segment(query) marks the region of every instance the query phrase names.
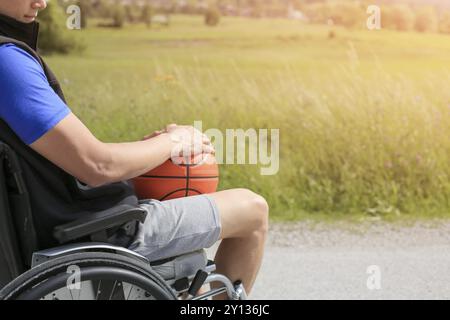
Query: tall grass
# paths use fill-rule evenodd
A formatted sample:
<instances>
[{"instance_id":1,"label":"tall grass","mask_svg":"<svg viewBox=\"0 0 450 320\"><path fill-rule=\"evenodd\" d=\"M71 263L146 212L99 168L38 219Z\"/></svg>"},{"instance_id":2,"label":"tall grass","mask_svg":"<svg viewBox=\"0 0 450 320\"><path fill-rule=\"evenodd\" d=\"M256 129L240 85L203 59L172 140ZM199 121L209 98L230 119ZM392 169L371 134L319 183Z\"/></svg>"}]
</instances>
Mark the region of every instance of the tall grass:
<instances>
[{"instance_id":1,"label":"tall grass","mask_svg":"<svg viewBox=\"0 0 450 320\"><path fill-rule=\"evenodd\" d=\"M229 19L212 31L192 18L176 18L171 29L148 32L144 27L131 27L122 31L88 30L81 34L88 46L85 56L51 57L50 61L61 78L72 108L98 137L106 141L124 141L136 139L171 122L193 124L194 120L203 120L203 129L252 128L280 128L280 170L275 176L261 176L258 165L221 165L220 189L246 187L265 195L271 207L272 217L282 219L294 219L313 213L381 215L440 215L449 213L450 203L450 58L450 37L431 35L337 31L337 40L327 40L327 28L298 26L289 21L270 20L257 22L240 19Z\"/></svg>"}]
</instances>

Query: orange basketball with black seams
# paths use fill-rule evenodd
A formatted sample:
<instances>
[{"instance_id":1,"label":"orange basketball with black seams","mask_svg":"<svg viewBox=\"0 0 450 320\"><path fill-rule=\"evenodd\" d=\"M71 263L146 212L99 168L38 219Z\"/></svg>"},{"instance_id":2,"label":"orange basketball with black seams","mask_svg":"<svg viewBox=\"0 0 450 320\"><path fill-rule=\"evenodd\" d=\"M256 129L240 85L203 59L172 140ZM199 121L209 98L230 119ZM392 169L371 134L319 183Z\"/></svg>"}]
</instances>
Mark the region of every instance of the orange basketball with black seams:
<instances>
[{"instance_id":1,"label":"orange basketball with black seams","mask_svg":"<svg viewBox=\"0 0 450 320\"><path fill-rule=\"evenodd\" d=\"M186 159L181 157L168 160L161 165L140 176L132 179L138 199L150 199L165 200L202 194L216 192L219 181L219 170L218 165L214 156L210 154L206 154Z\"/></svg>"}]
</instances>

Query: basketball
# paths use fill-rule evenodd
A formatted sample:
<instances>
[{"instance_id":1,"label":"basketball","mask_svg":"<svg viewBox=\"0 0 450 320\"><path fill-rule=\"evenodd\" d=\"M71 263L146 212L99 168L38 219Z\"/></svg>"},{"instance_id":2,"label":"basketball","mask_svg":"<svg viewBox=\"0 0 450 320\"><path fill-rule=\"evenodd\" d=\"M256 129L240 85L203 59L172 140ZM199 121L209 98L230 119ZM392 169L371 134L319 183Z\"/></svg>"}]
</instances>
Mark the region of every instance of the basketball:
<instances>
[{"instance_id":1,"label":"basketball","mask_svg":"<svg viewBox=\"0 0 450 320\"><path fill-rule=\"evenodd\" d=\"M178 158L173 161L170 159L159 166L142 175L132 179L138 199L156 199L161 201L207 193L212 193L216 191L219 183L219 169L215 158L212 154L207 154L198 162L198 157L189 159L182 158Z\"/></svg>"}]
</instances>

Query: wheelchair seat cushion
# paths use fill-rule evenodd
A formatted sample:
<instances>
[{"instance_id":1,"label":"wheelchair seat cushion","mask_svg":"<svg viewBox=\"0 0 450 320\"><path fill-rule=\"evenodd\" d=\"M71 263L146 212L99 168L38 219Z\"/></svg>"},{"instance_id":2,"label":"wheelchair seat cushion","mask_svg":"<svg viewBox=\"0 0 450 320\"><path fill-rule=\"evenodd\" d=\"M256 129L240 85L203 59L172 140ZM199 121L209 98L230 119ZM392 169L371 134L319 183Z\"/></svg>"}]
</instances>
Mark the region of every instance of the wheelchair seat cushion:
<instances>
[{"instance_id":1,"label":"wheelchair seat cushion","mask_svg":"<svg viewBox=\"0 0 450 320\"><path fill-rule=\"evenodd\" d=\"M152 262L151 265L154 271L156 271L163 279L168 280L177 280L186 277L193 276L200 269L205 268L208 262L206 251L203 249L197 251L181 255L176 257L158 261Z\"/></svg>"}]
</instances>

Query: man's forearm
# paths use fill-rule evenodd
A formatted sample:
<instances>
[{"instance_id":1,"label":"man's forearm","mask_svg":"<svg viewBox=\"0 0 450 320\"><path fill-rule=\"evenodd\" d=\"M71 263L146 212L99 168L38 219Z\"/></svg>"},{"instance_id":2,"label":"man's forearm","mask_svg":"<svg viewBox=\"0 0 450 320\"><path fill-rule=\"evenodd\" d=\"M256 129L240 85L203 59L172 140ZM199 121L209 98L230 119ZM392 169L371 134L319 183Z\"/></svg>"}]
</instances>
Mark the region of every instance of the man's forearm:
<instances>
[{"instance_id":1,"label":"man's forearm","mask_svg":"<svg viewBox=\"0 0 450 320\"><path fill-rule=\"evenodd\" d=\"M164 133L147 140L133 142L119 143L104 143L105 151L108 156L99 169L102 173L100 176L102 177L98 184L99 185L130 179L140 175L160 165L170 158L172 149L174 144L167 133Z\"/></svg>"}]
</instances>

